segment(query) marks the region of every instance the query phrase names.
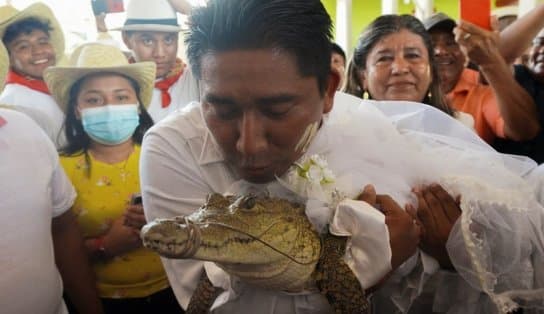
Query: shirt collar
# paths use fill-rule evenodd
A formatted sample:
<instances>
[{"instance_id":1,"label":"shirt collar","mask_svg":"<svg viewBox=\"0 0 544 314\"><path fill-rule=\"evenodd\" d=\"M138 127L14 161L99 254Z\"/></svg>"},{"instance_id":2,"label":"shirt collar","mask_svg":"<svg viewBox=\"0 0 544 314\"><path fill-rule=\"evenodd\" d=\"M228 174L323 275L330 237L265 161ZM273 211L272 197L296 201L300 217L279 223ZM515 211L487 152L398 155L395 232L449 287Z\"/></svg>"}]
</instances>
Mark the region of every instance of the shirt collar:
<instances>
[{"instance_id":1,"label":"shirt collar","mask_svg":"<svg viewBox=\"0 0 544 314\"><path fill-rule=\"evenodd\" d=\"M215 141L210 131L206 127L206 132L204 138L204 143L203 143L199 158L198 163L201 166L207 165L212 163L221 162L225 161L225 159L222 152L218 145Z\"/></svg>"}]
</instances>

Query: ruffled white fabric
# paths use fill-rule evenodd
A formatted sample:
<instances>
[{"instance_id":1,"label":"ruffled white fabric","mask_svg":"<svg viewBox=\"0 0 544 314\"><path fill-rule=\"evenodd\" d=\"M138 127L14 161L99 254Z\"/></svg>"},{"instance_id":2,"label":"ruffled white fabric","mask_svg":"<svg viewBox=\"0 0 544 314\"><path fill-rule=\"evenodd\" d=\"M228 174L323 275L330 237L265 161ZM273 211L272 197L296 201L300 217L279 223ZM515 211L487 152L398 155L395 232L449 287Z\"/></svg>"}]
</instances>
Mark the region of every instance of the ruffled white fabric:
<instances>
[{"instance_id":1,"label":"ruffled white fabric","mask_svg":"<svg viewBox=\"0 0 544 314\"><path fill-rule=\"evenodd\" d=\"M437 261L420 252L401 267L375 297L377 313L409 312L486 313L506 312L519 306L544 310L544 274L542 270L544 253L543 210L534 197L533 189L521 177L534 170L536 164L527 158L498 154L466 127L435 109L421 104L406 102L366 102L338 94L335 104L352 104L329 118L328 126L341 121L350 131L334 137L334 146L340 150L344 147L350 147L350 153L346 155L359 161L344 160L346 167L353 166L352 177L367 176L366 171L383 175L366 182L376 184L377 193L389 193L401 204L414 201L409 194L409 186L434 182L440 183L453 195L461 195L462 215L450 235L447 248L458 274L439 271ZM383 127L375 128L372 124L382 121L373 109L381 111L393 122L400 135ZM364 143L364 148L359 149L352 143ZM381 169L373 168L376 163Z\"/></svg>"},{"instance_id":2,"label":"ruffled white fabric","mask_svg":"<svg viewBox=\"0 0 544 314\"><path fill-rule=\"evenodd\" d=\"M350 200L346 199L339 204L336 209L333 218L329 227L329 231L334 235L350 237L346 247L345 261L358 279L364 289L370 288L391 271L391 257L392 253L389 243L389 234L385 224L385 215L365 202Z\"/></svg>"}]
</instances>

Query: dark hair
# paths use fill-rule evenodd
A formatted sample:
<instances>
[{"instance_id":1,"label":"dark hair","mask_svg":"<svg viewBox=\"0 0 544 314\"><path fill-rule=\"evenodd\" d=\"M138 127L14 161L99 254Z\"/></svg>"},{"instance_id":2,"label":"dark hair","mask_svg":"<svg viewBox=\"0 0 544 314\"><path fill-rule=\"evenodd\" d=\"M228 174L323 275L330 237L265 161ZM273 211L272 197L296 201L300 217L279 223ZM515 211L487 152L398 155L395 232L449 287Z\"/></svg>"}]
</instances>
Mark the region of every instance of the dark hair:
<instances>
[{"instance_id":1,"label":"dark hair","mask_svg":"<svg viewBox=\"0 0 544 314\"><path fill-rule=\"evenodd\" d=\"M383 15L376 19L361 33L351 61L348 67L348 76L346 85L343 91L356 96L361 97L364 91L360 83L360 73L366 69L366 63L368 55L376 44L386 36L396 33L402 30L407 30L421 37L427 50L432 81L429 88L430 96L426 95L421 101L437 108L452 116L455 111L448 106L440 86L438 71L434 58L433 48L431 38L421 22L416 18L410 15Z\"/></svg>"},{"instance_id":2,"label":"dark hair","mask_svg":"<svg viewBox=\"0 0 544 314\"><path fill-rule=\"evenodd\" d=\"M190 17L189 30L186 35L187 56L196 77L200 79L200 73L201 60L204 55L211 52L220 52L239 49L256 49L265 48L276 49L292 54L296 59L299 73L305 77L316 76L320 93L325 92L331 70L330 64L331 54L331 20L320 0L210 0L205 7L194 9Z\"/></svg>"},{"instance_id":3,"label":"dark hair","mask_svg":"<svg viewBox=\"0 0 544 314\"><path fill-rule=\"evenodd\" d=\"M334 53L338 54L343 57L344 63L346 63L346 55L343 49L337 44L333 42L331 45L332 53Z\"/></svg>"},{"instance_id":4,"label":"dark hair","mask_svg":"<svg viewBox=\"0 0 544 314\"><path fill-rule=\"evenodd\" d=\"M89 78L98 75L109 74L109 72L100 72L102 73L91 74L79 79L76 83L74 83L69 92L69 98L64 126L63 127L65 132L67 143L60 151L60 154L64 156L75 156L85 154L87 165L89 167L88 149L91 141L90 138L84 130L81 120L76 118L77 98L84 81ZM120 76L128 80L135 91L139 102L139 124L132 136L133 141L141 145L144 133L153 125L153 121L151 117L143 106L139 94L140 88L137 82L133 79L127 76L117 73L110 73L112 74Z\"/></svg>"},{"instance_id":5,"label":"dark hair","mask_svg":"<svg viewBox=\"0 0 544 314\"><path fill-rule=\"evenodd\" d=\"M34 17L29 17L16 22L12 24L7 27L2 39L3 43L7 46L9 44L21 34L27 35L36 30L41 30L49 36L51 31L53 30L51 26L49 21L42 21L41 19Z\"/></svg>"}]
</instances>

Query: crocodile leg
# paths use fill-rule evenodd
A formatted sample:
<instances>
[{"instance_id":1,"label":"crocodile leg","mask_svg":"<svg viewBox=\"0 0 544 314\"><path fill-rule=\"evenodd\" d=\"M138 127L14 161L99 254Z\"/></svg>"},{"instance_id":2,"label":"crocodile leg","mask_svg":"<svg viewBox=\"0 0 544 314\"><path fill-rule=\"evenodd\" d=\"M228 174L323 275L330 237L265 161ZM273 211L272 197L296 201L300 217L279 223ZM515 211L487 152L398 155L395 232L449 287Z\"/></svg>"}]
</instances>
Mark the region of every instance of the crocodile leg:
<instances>
[{"instance_id":1,"label":"crocodile leg","mask_svg":"<svg viewBox=\"0 0 544 314\"><path fill-rule=\"evenodd\" d=\"M192 296L187 309L185 312L187 314L203 314L208 313L213 303L219 294L221 293L222 289L213 286L213 285L208 278L205 271L203 271L200 278L199 282Z\"/></svg>"},{"instance_id":2,"label":"crocodile leg","mask_svg":"<svg viewBox=\"0 0 544 314\"><path fill-rule=\"evenodd\" d=\"M369 313L370 307L366 297L365 293L358 280L343 259L346 245L347 237L339 237L331 234L328 234L323 237L323 248L322 255L316 267L316 273L315 277L317 286L321 293L326 296L336 314L349 313Z\"/></svg>"}]
</instances>

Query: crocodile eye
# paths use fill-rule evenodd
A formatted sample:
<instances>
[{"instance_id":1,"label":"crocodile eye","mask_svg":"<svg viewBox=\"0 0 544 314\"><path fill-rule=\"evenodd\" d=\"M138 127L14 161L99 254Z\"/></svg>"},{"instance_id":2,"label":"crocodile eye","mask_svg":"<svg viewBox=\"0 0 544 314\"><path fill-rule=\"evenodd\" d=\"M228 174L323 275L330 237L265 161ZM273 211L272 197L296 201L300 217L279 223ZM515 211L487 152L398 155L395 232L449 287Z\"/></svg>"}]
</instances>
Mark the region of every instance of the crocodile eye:
<instances>
[{"instance_id":1,"label":"crocodile eye","mask_svg":"<svg viewBox=\"0 0 544 314\"><path fill-rule=\"evenodd\" d=\"M249 196L245 198L240 206L246 209L250 209L254 207L256 203L255 197L253 196Z\"/></svg>"}]
</instances>

